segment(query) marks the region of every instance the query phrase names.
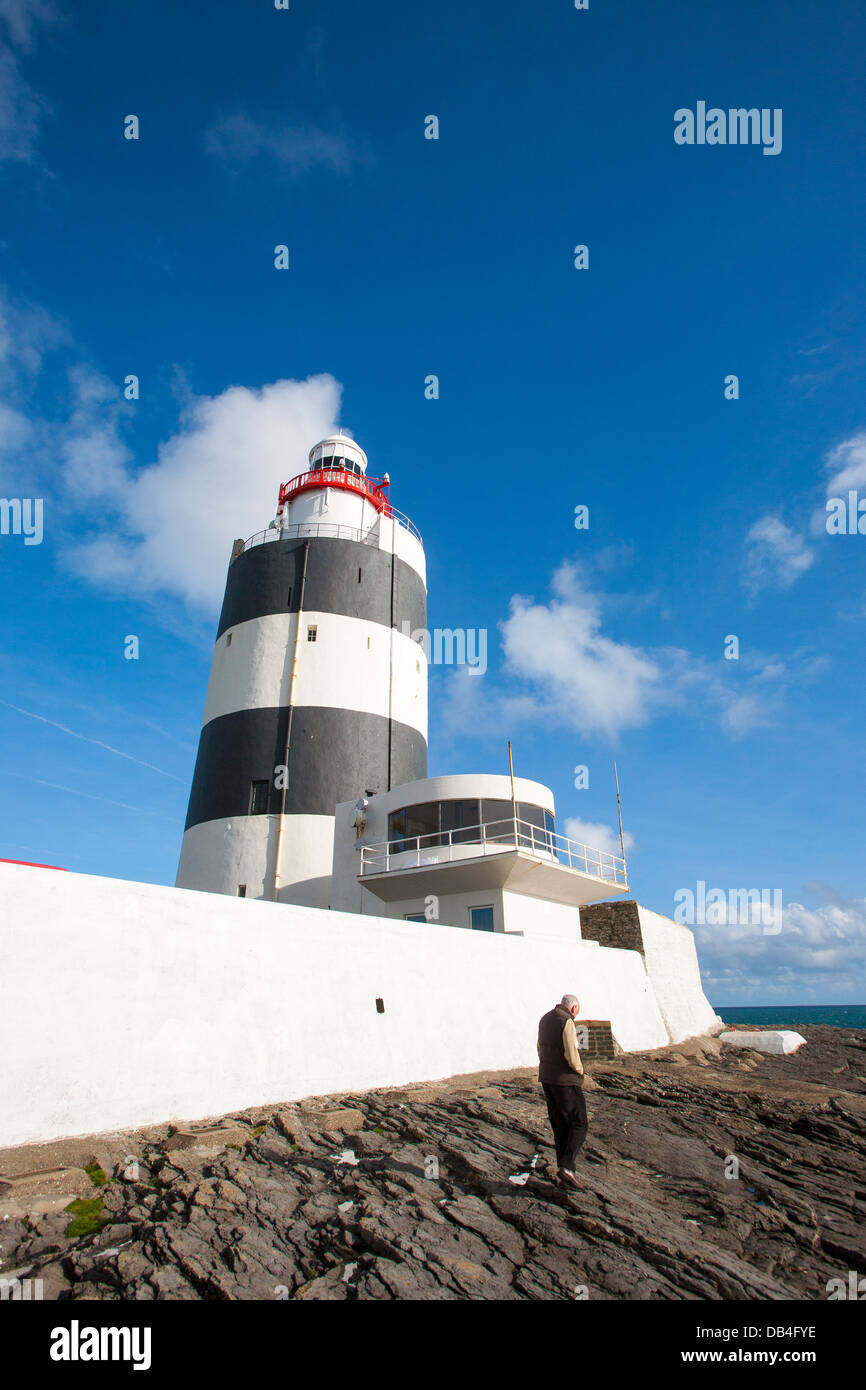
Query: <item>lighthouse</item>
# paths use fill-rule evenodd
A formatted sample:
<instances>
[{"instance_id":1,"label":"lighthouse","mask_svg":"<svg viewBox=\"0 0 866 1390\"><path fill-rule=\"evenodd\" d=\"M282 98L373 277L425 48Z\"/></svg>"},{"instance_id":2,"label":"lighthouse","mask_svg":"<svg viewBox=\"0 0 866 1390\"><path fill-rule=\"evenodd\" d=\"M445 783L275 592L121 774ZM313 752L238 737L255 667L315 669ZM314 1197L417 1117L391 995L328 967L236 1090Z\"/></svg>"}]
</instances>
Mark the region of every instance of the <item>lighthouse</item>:
<instances>
[{"instance_id":1,"label":"lighthouse","mask_svg":"<svg viewBox=\"0 0 866 1390\"><path fill-rule=\"evenodd\" d=\"M280 487L276 516L267 529L233 546L215 645L177 877L177 887L329 908L336 805L385 793L395 786L427 777L427 658L424 648L408 634L426 630L426 567L422 540L415 526L390 504L390 478L370 478L366 453L352 440L341 434L321 441L310 450L308 469Z\"/></svg>"}]
</instances>

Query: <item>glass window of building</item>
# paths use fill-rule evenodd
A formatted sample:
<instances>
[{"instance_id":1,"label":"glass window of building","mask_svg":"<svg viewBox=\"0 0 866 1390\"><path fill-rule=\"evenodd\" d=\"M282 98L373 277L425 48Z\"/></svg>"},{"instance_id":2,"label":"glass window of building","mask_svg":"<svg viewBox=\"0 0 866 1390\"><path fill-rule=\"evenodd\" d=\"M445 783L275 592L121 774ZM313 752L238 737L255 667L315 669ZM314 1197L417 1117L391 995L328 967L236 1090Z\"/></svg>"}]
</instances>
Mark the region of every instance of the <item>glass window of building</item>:
<instances>
[{"instance_id":1,"label":"glass window of building","mask_svg":"<svg viewBox=\"0 0 866 1390\"><path fill-rule=\"evenodd\" d=\"M494 931L494 911L493 906L481 906L469 908L470 918L470 925L473 930Z\"/></svg>"},{"instance_id":2,"label":"glass window of building","mask_svg":"<svg viewBox=\"0 0 866 1390\"><path fill-rule=\"evenodd\" d=\"M389 815L389 840L407 849L416 848L424 849L439 843L439 803L426 803L420 805L402 809Z\"/></svg>"},{"instance_id":3,"label":"glass window of building","mask_svg":"<svg viewBox=\"0 0 866 1390\"><path fill-rule=\"evenodd\" d=\"M518 819L521 823L519 827L519 842L522 847L528 847L545 848L547 843L546 838L543 833L545 826L543 809L539 807L525 803L517 803Z\"/></svg>"},{"instance_id":4,"label":"glass window of building","mask_svg":"<svg viewBox=\"0 0 866 1390\"><path fill-rule=\"evenodd\" d=\"M407 808L407 821L406 828L407 838L411 841L418 840L420 849L439 844L439 803L432 802Z\"/></svg>"},{"instance_id":5,"label":"glass window of building","mask_svg":"<svg viewBox=\"0 0 866 1390\"><path fill-rule=\"evenodd\" d=\"M499 840L514 843L514 815L512 803L508 801L492 800L484 799L481 803L481 818L485 825L485 840Z\"/></svg>"},{"instance_id":6,"label":"glass window of building","mask_svg":"<svg viewBox=\"0 0 866 1390\"><path fill-rule=\"evenodd\" d=\"M447 800L440 803L441 813L440 825L443 843L466 843L478 841L481 832L477 829L480 820L479 803L478 799ZM445 832L451 832L450 836Z\"/></svg>"}]
</instances>

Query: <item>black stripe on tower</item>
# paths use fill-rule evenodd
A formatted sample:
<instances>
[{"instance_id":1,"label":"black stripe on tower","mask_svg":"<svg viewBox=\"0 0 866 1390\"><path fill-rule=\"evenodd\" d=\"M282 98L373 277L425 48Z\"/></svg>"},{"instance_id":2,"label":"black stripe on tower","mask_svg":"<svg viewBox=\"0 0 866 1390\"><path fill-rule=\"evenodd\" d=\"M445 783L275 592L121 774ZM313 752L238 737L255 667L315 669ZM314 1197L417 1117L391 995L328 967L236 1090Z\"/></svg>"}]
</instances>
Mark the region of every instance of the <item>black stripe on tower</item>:
<instances>
[{"instance_id":1,"label":"black stripe on tower","mask_svg":"<svg viewBox=\"0 0 866 1390\"><path fill-rule=\"evenodd\" d=\"M427 742L419 731L381 715L324 707L294 707L288 783L286 791L286 814L334 815L335 804L427 776ZM269 813L280 814L282 793L274 786L274 769L283 763L289 708L284 707L245 710L212 719L202 728L185 829L210 820L249 815L252 781L270 782ZM391 782L388 775L390 725Z\"/></svg>"},{"instance_id":2,"label":"black stripe on tower","mask_svg":"<svg viewBox=\"0 0 866 1390\"><path fill-rule=\"evenodd\" d=\"M374 546L343 539L316 537L263 543L243 552L230 564L217 638L236 624L268 615L298 610L304 547L310 545L303 607L306 611L331 613L358 618L403 630L403 624L408 622L410 632L426 628L426 590L420 575L406 562ZM393 559L393 620L391 600L391 572Z\"/></svg>"}]
</instances>

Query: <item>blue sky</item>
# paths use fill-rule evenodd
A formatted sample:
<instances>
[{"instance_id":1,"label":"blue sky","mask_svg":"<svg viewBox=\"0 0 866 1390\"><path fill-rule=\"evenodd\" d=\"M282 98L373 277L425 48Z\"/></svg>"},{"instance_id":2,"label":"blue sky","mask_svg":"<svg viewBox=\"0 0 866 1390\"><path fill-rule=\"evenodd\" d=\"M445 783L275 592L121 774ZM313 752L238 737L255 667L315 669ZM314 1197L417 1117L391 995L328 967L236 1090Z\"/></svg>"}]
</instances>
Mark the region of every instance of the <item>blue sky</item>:
<instances>
[{"instance_id":1,"label":"blue sky","mask_svg":"<svg viewBox=\"0 0 866 1390\"><path fill-rule=\"evenodd\" d=\"M429 559L429 626L488 630L488 672L431 669L430 772L504 770L509 736L519 772L554 788L560 828L603 839L616 822L612 761L619 763L633 895L670 916L681 888L782 892L781 931L723 924L696 928L708 993L715 1004L866 1000L863 704L866 536L826 534L826 498L866 486L864 157L866 16L858 2L736 1L719 10L595 0L581 13L564 0L525 6L294 1L287 13L260 0L189 7L0 0L0 432L1 496L45 499L42 545L0 535L5 618L0 639L0 855L114 876L173 882L230 542L268 524L279 483L301 469L308 446L335 423L353 433L423 534ZM783 147L676 145L673 112L698 104L783 110ZM290 247L290 270L274 269L274 245ZM127 374L140 377L140 400L123 400ZM126 115L139 116L140 139L122 138ZM139 636L140 660L123 659L127 634ZM589 270L574 269L575 245L589 246ZM725 376L738 375L740 399L724 399ZM574 529L575 505L589 506L589 529ZM439 116L439 140L423 138L427 115ZM739 660L724 660L726 636L739 637ZM424 399L427 375L439 376L439 400ZM589 767L589 789L573 787L578 764Z\"/></svg>"}]
</instances>

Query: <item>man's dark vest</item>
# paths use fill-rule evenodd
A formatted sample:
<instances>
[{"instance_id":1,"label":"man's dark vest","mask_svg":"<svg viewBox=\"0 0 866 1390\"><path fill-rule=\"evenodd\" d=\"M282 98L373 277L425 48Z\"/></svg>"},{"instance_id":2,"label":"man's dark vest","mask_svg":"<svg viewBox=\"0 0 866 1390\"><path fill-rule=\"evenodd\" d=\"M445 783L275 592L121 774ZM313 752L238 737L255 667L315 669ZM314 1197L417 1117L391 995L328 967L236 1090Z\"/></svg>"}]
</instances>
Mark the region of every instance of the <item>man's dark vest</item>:
<instances>
[{"instance_id":1,"label":"man's dark vest","mask_svg":"<svg viewBox=\"0 0 866 1390\"><path fill-rule=\"evenodd\" d=\"M563 1006L559 1005L542 1017L539 1023L538 1038L539 1060L539 1082L550 1084L581 1085L583 1077L571 1069L566 1060L563 1043L563 1029L565 1022L571 1018L569 1013Z\"/></svg>"}]
</instances>

